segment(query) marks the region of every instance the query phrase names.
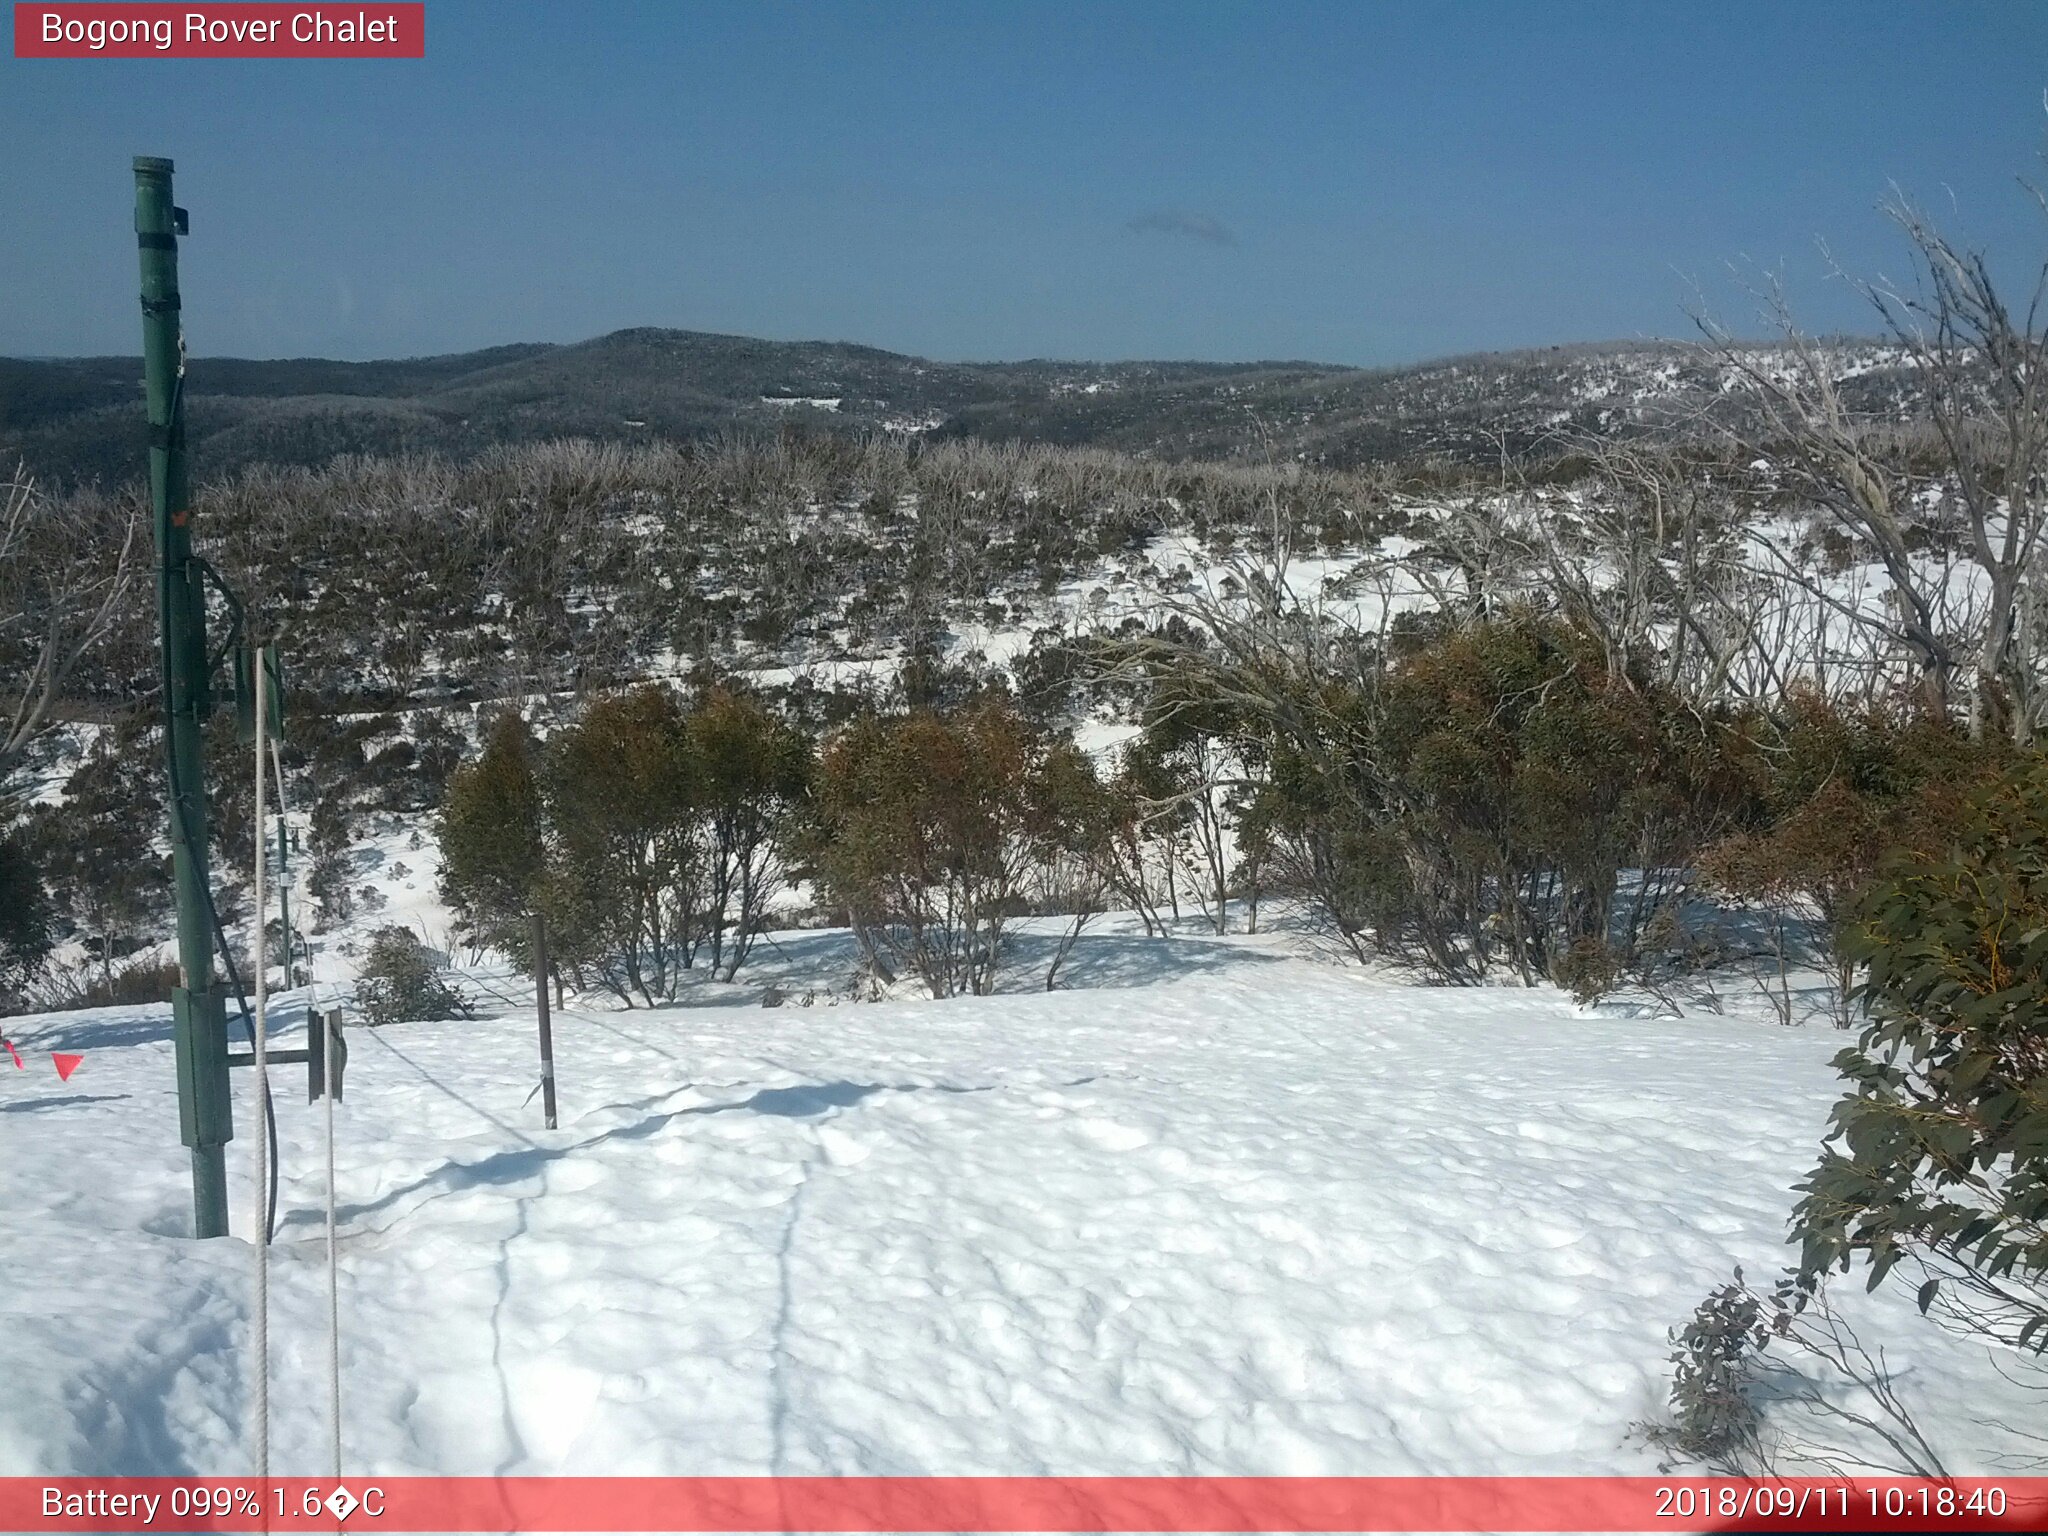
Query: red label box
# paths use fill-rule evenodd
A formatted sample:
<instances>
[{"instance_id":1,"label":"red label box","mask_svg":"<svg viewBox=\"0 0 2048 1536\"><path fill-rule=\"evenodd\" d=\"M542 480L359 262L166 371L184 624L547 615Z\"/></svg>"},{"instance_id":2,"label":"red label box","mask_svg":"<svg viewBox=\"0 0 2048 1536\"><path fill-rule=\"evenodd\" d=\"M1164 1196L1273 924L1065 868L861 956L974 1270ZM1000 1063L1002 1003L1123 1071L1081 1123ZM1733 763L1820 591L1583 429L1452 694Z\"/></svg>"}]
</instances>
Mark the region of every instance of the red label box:
<instances>
[{"instance_id":1,"label":"red label box","mask_svg":"<svg viewBox=\"0 0 2048 1536\"><path fill-rule=\"evenodd\" d=\"M118 0L55 0L55 4L17 2L14 7L14 50L16 58L424 58L425 4L358 0L348 3L122 3Z\"/></svg>"}]
</instances>

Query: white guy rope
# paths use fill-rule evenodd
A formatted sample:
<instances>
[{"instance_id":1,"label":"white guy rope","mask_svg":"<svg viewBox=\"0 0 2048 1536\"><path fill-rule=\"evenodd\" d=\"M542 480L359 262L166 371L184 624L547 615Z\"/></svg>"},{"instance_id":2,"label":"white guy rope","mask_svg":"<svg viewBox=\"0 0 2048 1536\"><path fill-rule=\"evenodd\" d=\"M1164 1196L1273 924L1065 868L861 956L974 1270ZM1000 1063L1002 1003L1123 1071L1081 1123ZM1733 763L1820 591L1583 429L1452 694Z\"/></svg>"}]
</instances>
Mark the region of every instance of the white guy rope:
<instances>
[{"instance_id":1,"label":"white guy rope","mask_svg":"<svg viewBox=\"0 0 2048 1536\"><path fill-rule=\"evenodd\" d=\"M320 1051L323 1084L326 1171L325 1222L328 1307L328 1403L331 1459L335 1481L341 1481L341 1410L339 1361L337 1208L334 1113L336 1082L334 1066L335 1021L331 1011L317 1010L317 988L309 946L305 977L308 1018L308 1049ZM270 743L275 792L280 822L286 823L285 777L275 737ZM288 927L284 936L288 958L293 953L293 936ZM319 1018L322 1038L315 1045L311 1023Z\"/></svg>"},{"instance_id":2,"label":"white guy rope","mask_svg":"<svg viewBox=\"0 0 2048 1536\"><path fill-rule=\"evenodd\" d=\"M335 1085L333 1045L336 1033L333 1009L320 1015L324 1023L322 1039L326 1154L326 1247L328 1294L328 1369L330 1438L334 1479L341 1482L341 1409L339 1359L338 1282L334 1113Z\"/></svg>"},{"instance_id":3,"label":"white guy rope","mask_svg":"<svg viewBox=\"0 0 2048 1536\"><path fill-rule=\"evenodd\" d=\"M263 652L257 649L255 670L255 783L253 821L255 831L253 952L254 991L253 1062L260 1104L268 1108L268 1083L266 1065L266 958L264 950L266 839L264 833L266 721ZM269 1143L267 1133L256 1136L255 1223L253 1230L255 1254L255 1286L252 1315L251 1389L256 1475L266 1479L269 1474L267 1294L268 1246L266 1238Z\"/></svg>"}]
</instances>

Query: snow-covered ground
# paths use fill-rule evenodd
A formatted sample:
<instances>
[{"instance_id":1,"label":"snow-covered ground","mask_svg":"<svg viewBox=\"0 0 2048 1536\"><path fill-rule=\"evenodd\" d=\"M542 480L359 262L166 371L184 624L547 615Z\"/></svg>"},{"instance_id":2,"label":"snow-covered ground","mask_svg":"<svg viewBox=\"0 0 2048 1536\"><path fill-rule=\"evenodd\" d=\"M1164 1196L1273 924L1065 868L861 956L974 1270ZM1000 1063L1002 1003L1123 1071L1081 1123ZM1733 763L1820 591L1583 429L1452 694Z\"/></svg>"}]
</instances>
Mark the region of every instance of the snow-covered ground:
<instances>
[{"instance_id":1,"label":"snow-covered ground","mask_svg":"<svg viewBox=\"0 0 2048 1536\"><path fill-rule=\"evenodd\" d=\"M1827 1062L1844 1037L1742 1015L1677 1020L1588 1015L1551 991L1418 989L1316 961L1286 937L1148 939L1113 921L1083 937L1060 992L927 1002L762 1009L763 985L831 974L846 959L843 934L778 934L753 975L656 1012L573 1006L555 1020L562 1126L542 1129L531 997L492 980L494 1018L356 1031L339 1125L342 1358L347 1470L371 1473L1551 1473L1655 1470L1656 1456L1628 1431L1664 1406L1670 1329L1737 1264L1764 1281L1786 1260L1783 1222L1839 1084ZM193 1242L165 1011L152 1007L6 1021L27 1066L0 1065L0 1473L212 1473L242 1469L253 1203L250 1074L236 1072L235 1239ZM324 1468L325 1331L322 1140L297 1066L274 1069L285 1175L272 1269L273 1469L316 1474ZM2013 1444L1985 1421L2028 1422L2028 1396L1892 1293L1843 1299L1956 1472L2003 1470ZM50 1050L84 1054L68 1083L51 1070Z\"/></svg>"}]
</instances>

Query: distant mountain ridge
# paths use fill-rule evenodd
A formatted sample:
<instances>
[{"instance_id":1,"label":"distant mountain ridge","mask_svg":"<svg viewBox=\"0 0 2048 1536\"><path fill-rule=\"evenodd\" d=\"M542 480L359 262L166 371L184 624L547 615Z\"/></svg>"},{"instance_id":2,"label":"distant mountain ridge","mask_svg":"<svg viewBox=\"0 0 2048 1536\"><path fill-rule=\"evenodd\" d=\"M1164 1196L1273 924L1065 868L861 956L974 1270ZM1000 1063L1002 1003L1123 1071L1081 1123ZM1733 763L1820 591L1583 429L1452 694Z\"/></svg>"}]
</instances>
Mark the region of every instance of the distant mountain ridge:
<instances>
[{"instance_id":1,"label":"distant mountain ridge","mask_svg":"<svg viewBox=\"0 0 2048 1536\"><path fill-rule=\"evenodd\" d=\"M636 327L573 344L515 344L462 354L383 361L192 359L188 376L188 423L195 475L203 481L257 462L318 465L341 453L471 455L494 444L564 436L634 440L770 430L792 421L833 428L1098 446L1159 457L1220 459L1273 452L1340 467L1440 453L1457 459L1493 454L1571 425L1597 431L1679 412L1727 387L1698 349L1674 342L1588 344L1453 358L1400 368L1366 369L1302 362L942 363L850 343L778 342L701 332ZM141 473L143 434L139 358L0 359L0 455L52 481L127 481ZM1881 347L1856 373L1865 390L1888 388Z\"/></svg>"}]
</instances>

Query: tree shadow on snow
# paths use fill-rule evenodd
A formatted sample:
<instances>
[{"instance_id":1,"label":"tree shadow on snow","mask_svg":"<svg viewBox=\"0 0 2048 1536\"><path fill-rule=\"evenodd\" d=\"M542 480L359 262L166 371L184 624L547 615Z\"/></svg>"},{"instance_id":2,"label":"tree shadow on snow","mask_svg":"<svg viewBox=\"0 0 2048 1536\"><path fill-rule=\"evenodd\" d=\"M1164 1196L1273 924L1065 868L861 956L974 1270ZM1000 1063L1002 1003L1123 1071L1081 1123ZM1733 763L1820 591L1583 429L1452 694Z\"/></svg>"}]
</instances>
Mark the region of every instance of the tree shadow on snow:
<instances>
[{"instance_id":1,"label":"tree shadow on snow","mask_svg":"<svg viewBox=\"0 0 2048 1536\"><path fill-rule=\"evenodd\" d=\"M1057 973L1056 990L1113 990L1143 988L1173 979L1282 964L1287 955L1213 936L1084 931L1074 942ZM649 1009L627 1009L620 1017L672 1007L750 1008L760 1006L764 990L773 989L792 1002L807 993L830 994L856 977L862 968L859 949L846 929L788 930L762 936L734 983L718 983L706 969L685 972L674 1001ZM1043 993L1045 976L1062 942L1055 920L1033 920L1010 931L996 989L1001 996Z\"/></svg>"},{"instance_id":2,"label":"tree shadow on snow","mask_svg":"<svg viewBox=\"0 0 2048 1536\"><path fill-rule=\"evenodd\" d=\"M339 1207L336 1220L346 1224L391 1208L408 1197L439 1187L429 1200L483 1186L505 1187L540 1177L550 1165L609 1142L644 1140L684 1117L716 1114L751 1113L783 1118L809 1119L851 1106L879 1092L932 1091L962 1093L990 1090L939 1084L889 1084L837 1082L760 1089L744 1100L691 1106L652 1114L563 1146L551 1147L530 1142L465 1163L452 1161L369 1202ZM279 1225L311 1224L316 1218L310 1213L291 1213ZM634 1110L659 1099L622 1107Z\"/></svg>"},{"instance_id":3,"label":"tree shadow on snow","mask_svg":"<svg viewBox=\"0 0 2048 1536\"><path fill-rule=\"evenodd\" d=\"M1127 989L1151 986L1170 979L1256 968L1284 963L1284 955L1212 938L1083 933L1075 942L1057 977L1059 990ZM1035 969L1038 987L1043 985L1043 973L1057 947L1057 938L1033 933L1018 936L1007 977L1029 979Z\"/></svg>"},{"instance_id":4,"label":"tree shadow on snow","mask_svg":"<svg viewBox=\"0 0 2048 1536\"><path fill-rule=\"evenodd\" d=\"M12 1040L23 1052L54 1050L80 1052L168 1041L173 1031L168 1005L148 1005L144 1011L131 1008L80 1011L74 1014L44 1015L32 1023L25 1019L0 1018L0 1035Z\"/></svg>"},{"instance_id":5,"label":"tree shadow on snow","mask_svg":"<svg viewBox=\"0 0 2048 1536\"><path fill-rule=\"evenodd\" d=\"M762 1089L736 1108L766 1115L794 1118L808 1118L820 1115L831 1109L849 1107L881 1089L882 1085L836 1082L818 1085L801 1085L796 1087Z\"/></svg>"},{"instance_id":6,"label":"tree shadow on snow","mask_svg":"<svg viewBox=\"0 0 2048 1536\"><path fill-rule=\"evenodd\" d=\"M133 1096L125 1093L111 1094L72 1094L0 1103L0 1113L21 1113L41 1111L88 1104L127 1100Z\"/></svg>"}]
</instances>

